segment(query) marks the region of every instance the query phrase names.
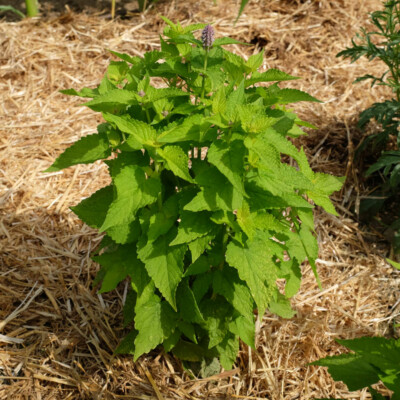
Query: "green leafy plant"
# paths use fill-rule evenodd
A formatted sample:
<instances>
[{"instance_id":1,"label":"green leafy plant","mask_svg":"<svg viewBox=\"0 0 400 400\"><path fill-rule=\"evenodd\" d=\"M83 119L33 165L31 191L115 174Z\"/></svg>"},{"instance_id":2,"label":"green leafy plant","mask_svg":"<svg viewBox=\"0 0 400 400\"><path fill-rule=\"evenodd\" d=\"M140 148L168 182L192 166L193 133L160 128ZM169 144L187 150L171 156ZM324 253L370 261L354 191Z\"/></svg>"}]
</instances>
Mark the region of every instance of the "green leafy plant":
<instances>
[{"instance_id":1,"label":"green leafy plant","mask_svg":"<svg viewBox=\"0 0 400 400\"><path fill-rule=\"evenodd\" d=\"M392 400L400 400L400 339L388 339L380 337L361 337L361 338L350 340L337 340L338 343L346 347L354 352L349 354L342 354L338 356L328 357L318 360L310 364L327 367L330 374L335 381L343 381L348 387L350 391L358 390L368 387L373 400L388 400L389 398L382 395L370 386L381 381L389 389L393 391ZM395 268L400 270L400 263L387 259L385 260ZM399 325L394 325L395 329Z\"/></svg>"},{"instance_id":2,"label":"green leafy plant","mask_svg":"<svg viewBox=\"0 0 400 400\"><path fill-rule=\"evenodd\" d=\"M299 289L301 279L300 264L307 258L316 274L315 261L318 255L318 245L314 235L313 206L305 196L331 213L336 214L328 195L340 189L343 180L326 174L312 172L303 149L298 150L288 138L303 135L302 126L311 127L286 107L288 103L318 100L301 90L279 88L278 82L297 78L277 69L258 72L263 62L263 53L255 54L246 61L221 46L240 42L227 37L214 39L213 27L200 24L183 27L163 17L167 25L161 40L161 51L148 51L143 58L112 52L121 61L111 61L105 77L96 89L66 90L62 93L92 98L83 105L101 113L106 122L98 125L98 133L83 137L64 152L46 172L57 171L72 165L105 159L113 182L71 209L86 223L106 234L94 258L102 266L95 283L102 282L100 292L112 291L125 277L130 277L132 290L127 296L124 314L126 326L134 321L134 329L122 342L117 351L134 354L135 359L160 345L183 360L194 361L218 357L223 367L230 368L234 362L239 348L239 338L254 348L254 325L257 307L260 319L267 309L283 317L294 316L289 300ZM276 282L279 278L287 280L284 291L279 291ZM204 28L201 41L192 32ZM292 165L282 162L282 155L293 160ZM266 87L256 86L261 82L275 82Z\"/></svg>"},{"instance_id":3,"label":"green leafy plant","mask_svg":"<svg viewBox=\"0 0 400 400\"><path fill-rule=\"evenodd\" d=\"M388 205L398 200L400 192L400 152L399 148L400 140L399 124L400 118L400 0L390 0L383 3L385 9L369 14L376 30L370 31L361 28L361 33L357 35L357 40L352 40L352 47L338 53L338 57L350 58L352 63L364 55L370 60L379 59L387 66L387 70L380 76L367 74L359 78L354 82L371 80L371 88L376 84L390 87L396 97L380 103L376 103L361 113L358 125L363 130L373 118L380 124L381 130L365 139L358 148L356 155L365 154L367 150L378 153L380 157L366 172L367 177L373 174L375 178L379 173L381 183L377 189L373 192L371 197L364 200L361 205L361 212L365 215L374 215ZM394 246L396 251L400 251L400 214L398 219L388 228L394 232ZM386 150L391 138L395 139L395 149Z\"/></svg>"},{"instance_id":4,"label":"green leafy plant","mask_svg":"<svg viewBox=\"0 0 400 400\"><path fill-rule=\"evenodd\" d=\"M363 337L358 339L348 340L337 340L337 342L355 352L321 359L311 364L328 367L329 372L335 381L343 381L351 392L368 387L371 395L374 400L385 400L387 398L376 391L370 386L380 381L384 383L387 388L393 392L391 400L400 400L400 339L389 339L377 337Z\"/></svg>"},{"instance_id":5,"label":"green leafy plant","mask_svg":"<svg viewBox=\"0 0 400 400\"><path fill-rule=\"evenodd\" d=\"M25 0L26 10L26 16L31 17L35 17L38 13L38 4L37 0ZM0 8L0 12L5 12L10 11L22 18L25 18L25 15L20 11L9 5L1 5Z\"/></svg>"}]
</instances>

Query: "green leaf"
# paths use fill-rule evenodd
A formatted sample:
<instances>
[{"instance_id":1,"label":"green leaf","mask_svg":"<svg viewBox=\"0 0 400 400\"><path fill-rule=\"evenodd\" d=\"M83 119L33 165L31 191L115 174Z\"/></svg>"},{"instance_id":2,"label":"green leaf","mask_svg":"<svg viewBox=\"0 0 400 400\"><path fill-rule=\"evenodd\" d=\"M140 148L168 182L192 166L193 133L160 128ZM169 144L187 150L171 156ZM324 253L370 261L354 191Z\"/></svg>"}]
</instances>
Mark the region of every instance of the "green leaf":
<instances>
[{"instance_id":1,"label":"green leaf","mask_svg":"<svg viewBox=\"0 0 400 400\"><path fill-rule=\"evenodd\" d=\"M205 353L204 349L199 345L182 340L180 340L177 344L172 351L175 356L182 360L190 361L194 362L198 362L204 359Z\"/></svg>"},{"instance_id":2,"label":"green leaf","mask_svg":"<svg viewBox=\"0 0 400 400\"><path fill-rule=\"evenodd\" d=\"M188 156L180 147L176 146L167 146L162 149L160 147L157 151L158 153L167 163L168 168L177 176L189 182L194 182L189 172L188 164L189 160Z\"/></svg>"},{"instance_id":3,"label":"green leaf","mask_svg":"<svg viewBox=\"0 0 400 400\"><path fill-rule=\"evenodd\" d=\"M181 332L190 340L194 343L196 344L198 343L194 326L190 323L185 321L178 321L178 327L180 331Z\"/></svg>"},{"instance_id":4,"label":"green leaf","mask_svg":"<svg viewBox=\"0 0 400 400\"><path fill-rule=\"evenodd\" d=\"M249 1L250 0L241 0L241 2L238 14L236 19L235 22L235 24L240 17L243 12L245 7Z\"/></svg>"},{"instance_id":5,"label":"green leaf","mask_svg":"<svg viewBox=\"0 0 400 400\"><path fill-rule=\"evenodd\" d=\"M225 86L221 86L216 92L214 96L213 97L212 106L212 110L214 114L221 114L225 112L226 106L226 101Z\"/></svg>"},{"instance_id":6,"label":"green leaf","mask_svg":"<svg viewBox=\"0 0 400 400\"><path fill-rule=\"evenodd\" d=\"M357 339L345 340L337 340L341 345L345 346L356 353L357 355L362 357L365 361L377 367L387 375L392 375L399 372L400 360L400 339L388 339L381 337L362 337Z\"/></svg>"},{"instance_id":7,"label":"green leaf","mask_svg":"<svg viewBox=\"0 0 400 400\"><path fill-rule=\"evenodd\" d=\"M135 165L128 165L124 167L113 176L113 181L115 189L114 199L110 206L103 224L99 230L103 231L107 230L111 227L128 223L135 219L135 215L140 208L153 203L157 201L158 195L161 190L161 184L159 179L155 178L146 178L144 171L139 167Z\"/></svg>"},{"instance_id":8,"label":"green leaf","mask_svg":"<svg viewBox=\"0 0 400 400\"><path fill-rule=\"evenodd\" d=\"M148 89L148 93L146 93L146 95L142 100L146 103L152 103L161 99L168 98L184 97L188 97L189 93L176 88L164 88L156 89L150 86Z\"/></svg>"},{"instance_id":9,"label":"green leaf","mask_svg":"<svg viewBox=\"0 0 400 400\"><path fill-rule=\"evenodd\" d=\"M155 295L147 302L136 309L135 327L138 331L138 334L135 340L135 347L134 362L143 354L147 353L161 343L171 335L176 326L176 316L169 304L164 301L160 301L159 297Z\"/></svg>"},{"instance_id":10,"label":"green leaf","mask_svg":"<svg viewBox=\"0 0 400 400\"><path fill-rule=\"evenodd\" d=\"M232 44L237 44L250 45L247 43L241 42L235 39L227 37L222 37L224 38L218 38L213 42L213 46L220 46Z\"/></svg>"},{"instance_id":11,"label":"green leaf","mask_svg":"<svg viewBox=\"0 0 400 400\"><path fill-rule=\"evenodd\" d=\"M285 297L289 298L293 297L300 289L302 273L297 260L293 258L293 259L289 261L285 261L280 263L280 268L279 277L286 279L285 292Z\"/></svg>"},{"instance_id":12,"label":"green leaf","mask_svg":"<svg viewBox=\"0 0 400 400\"><path fill-rule=\"evenodd\" d=\"M119 58L134 65L141 61L141 58L136 56L133 57L127 54L123 53L115 52L117 51L108 50L110 53Z\"/></svg>"},{"instance_id":13,"label":"green leaf","mask_svg":"<svg viewBox=\"0 0 400 400\"><path fill-rule=\"evenodd\" d=\"M250 78L246 79L245 82L245 86L246 88L260 82L286 81L300 79L297 77L295 77L277 69L270 69L266 71L261 73L259 72L253 72L253 73Z\"/></svg>"},{"instance_id":14,"label":"green leaf","mask_svg":"<svg viewBox=\"0 0 400 400\"><path fill-rule=\"evenodd\" d=\"M226 258L229 265L237 269L239 274L240 279L246 282L257 305L260 315L263 315L269 303L274 292L275 281L277 277L274 264L272 260L272 255L265 243L269 239L259 232L252 241L248 241L247 245L243 247L234 242L230 242L227 247Z\"/></svg>"},{"instance_id":15,"label":"green leaf","mask_svg":"<svg viewBox=\"0 0 400 400\"><path fill-rule=\"evenodd\" d=\"M77 206L71 207L71 210L84 222L91 227L99 229L102 225L106 216L109 207L113 199L113 189L112 185L110 185L101 189L97 191L90 197L81 201Z\"/></svg>"},{"instance_id":16,"label":"green leaf","mask_svg":"<svg viewBox=\"0 0 400 400\"><path fill-rule=\"evenodd\" d=\"M177 304L179 313L185 321L190 322L202 324L205 321L200 310L198 306L197 302L193 293L189 286L187 278L179 285L177 292Z\"/></svg>"},{"instance_id":17,"label":"green leaf","mask_svg":"<svg viewBox=\"0 0 400 400\"><path fill-rule=\"evenodd\" d=\"M400 151L387 151L389 152L384 152L377 162L370 166L367 171L366 170L365 176L369 176L375 172L386 167L394 165L400 163Z\"/></svg>"},{"instance_id":18,"label":"green leaf","mask_svg":"<svg viewBox=\"0 0 400 400\"><path fill-rule=\"evenodd\" d=\"M149 221L149 225L147 229L147 237L149 241L154 241L160 236L166 234L170 229L176 222L178 217L178 205L179 195L173 195L164 202L160 211L156 213L151 215Z\"/></svg>"},{"instance_id":19,"label":"green leaf","mask_svg":"<svg viewBox=\"0 0 400 400\"><path fill-rule=\"evenodd\" d=\"M205 250L209 248L212 241L215 237L217 233L216 234L217 231L213 229L210 233L202 237L196 239L187 244L191 253L192 258L192 262L194 262L203 254Z\"/></svg>"},{"instance_id":20,"label":"green leaf","mask_svg":"<svg viewBox=\"0 0 400 400\"><path fill-rule=\"evenodd\" d=\"M333 215L338 216L338 214L331 200L330 200L328 195L320 194L321 193L316 193L312 191L307 191L307 196L312 200L316 203L315 204L321 207L327 212Z\"/></svg>"},{"instance_id":21,"label":"green leaf","mask_svg":"<svg viewBox=\"0 0 400 400\"><path fill-rule=\"evenodd\" d=\"M111 123L115 123L116 125L121 131L130 135L127 140L127 142L132 149L139 150L147 146L154 147L156 139L157 134L154 128L144 122L136 120L129 116L130 115L119 116L107 113L102 113L105 120Z\"/></svg>"},{"instance_id":22,"label":"green leaf","mask_svg":"<svg viewBox=\"0 0 400 400\"><path fill-rule=\"evenodd\" d=\"M115 289L117 285L129 275L135 273L138 269L143 268L143 264L136 258L136 244L120 246L114 252L106 252L101 255L93 257L94 261L99 263L105 269L105 274L102 279L102 285L99 293L108 292Z\"/></svg>"},{"instance_id":23,"label":"green leaf","mask_svg":"<svg viewBox=\"0 0 400 400\"><path fill-rule=\"evenodd\" d=\"M198 114L194 114L186 118L178 124L172 124L165 129L157 138L158 143L171 143L180 142L193 141L201 143L208 140L211 140L216 137L216 133L209 129L213 123L206 121L202 115Z\"/></svg>"},{"instance_id":24,"label":"green leaf","mask_svg":"<svg viewBox=\"0 0 400 400\"><path fill-rule=\"evenodd\" d=\"M236 319L229 324L229 328L231 332L238 336L249 346L255 350L255 334L254 317L248 319L242 316L238 316Z\"/></svg>"},{"instance_id":25,"label":"green leaf","mask_svg":"<svg viewBox=\"0 0 400 400\"><path fill-rule=\"evenodd\" d=\"M291 305L290 300L279 292L277 288L276 287L275 292L273 298L270 302L268 307L269 311L283 318L291 319L296 313L291 307Z\"/></svg>"},{"instance_id":26,"label":"green leaf","mask_svg":"<svg viewBox=\"0 0 400 400\"><path fill-rule=\"evenodd\" d=\"M353 354L343 354L339 356L327 357L311 363L311 365L316 365L328 367L328 370L332 377L336 381L342 381L347 385L349 390L352 391L359 390L373 384L377 383L380 379L376 369L361 357Z\"/></svg>"},{"instance_id":27,"label":"green leaf","mask_svg":"<svg viewBox=\"0 0 400 400\"><path fill-rule=\"evenodd\" d=\"M179 329L175 329L175 330L168 338L164 340L163 345L164 349L166 352L170 352L176 345L179 341L181 337L181 333L182 333Z\"/></svg>"},{"instance_id":28,"label":"green leaf","mask_svg":"<svg viewBox=\"0 0 400 400\"><path fill-rule=\"evenodd\" d=\"M196 212L205 210L212 211L223 210L232 211L240 207L244 197L236 190L225 176L214 166L210 166L196 175L195 180L203 189L183 208L186 210Z\"/></svg>"},{"instance_id":29,"label":"green leaf","mask_svg":"<svg viewBox=\"0 0 400 400\"><path fill-rule=\"evenodd\" d=\"M200 306L203 316L205 320L205 327L207 331L209 336L209 340L208 347L210 349L215 346L221 343L225 339L227 331L229 319L231 312L231 306L221 297L217 297L214 299L206 299L201 302Z\"/></svg>"},{"instance_id":30,"label":"green leaf","mask_svg":"<svg viewBox=\"0 0 400 400\"><path fill-rule=\"evenodd\" d=\"M395 262L395 261L388 259L385 260L389 263L395 268L399 270L400 270L400 263Z\"/></svg>"},{"instance_id":31,"label":"green leaf","mask_svg":"<svg viewBox=\"0 0 400 400\"><path fill-rule=\"evenodd\" d=\"M226 108L226 114L229 119L235 120L235 118L237 114L237 107L245 103L245 101L244 80L242 80L238 86L237 89L230 93L227 99Z\"/></svg>"},{"instance_id":32,"label":"green leaf","mask_svg":"<svg viewBox=\"0 0 400 400\"><path fill-rule=\"evenodd\" d=\"M111 61L106 73L109 80L114 84L120 84L126 77L126 75L129 69L129 67L127 63L123 61Z\"/></svg>"},{"instance_id":33,"label":"green leaf","mask_svg":"<svg viewBox=\"0 0 400 400\"><path fill-rule=\"evenodd\" d=\"M262 49L262 51L249 57L245 65L249 68L250 72L255 72L262 64L263 63L264 49Z\"/></svg>"},{"instance_id":34,"label":"green leaf","mask_svg":"<svg viewBox=\"0 0 400 400\"><path fill-rule=\"evenodd\" d=\"M135 315L135 308L137 300L137 293L133 290L129 290L126 297L123 310L123 317L124 327L127 327L130 323L134 321Z\"/></svg>"},{"instance_id":35,"label":"green leaf","mask_svg":"<svg viewBox=\"0 0 400 400\"><path fill-rule=\"evenodd\" d=\"M77 91L74 89L72 89L60 90L60 93L67 95L89 98L93 98L99 95L99 93L98 89L83 88L82 90L78 91Z\"/></svg>"},{"instance_id":36,"label":"green leaf","mask_svg":"<svg viewBox=\"0 0 400 400\"><path fill-rule=\"evenodd\" d=\"M215 293L219 294L225 298L240 314L246 318L251 320L253 316L253 300L250 291L243 281L240 280L236 270L233 268L225 267L221 270L215 271L214 275L213 286Z\"/></svg>"},{"instance_id":37,"label":"green leaf","mask_svg":"<svg viewBox=\"0 0 400 400\"><path fill-rule=\"evenodd\" d=\"M10 11L14 13L20 17L21 18L25 18L25 15L20 11L9 5L1 5L0 8L0 12L5 12Z\"/></svg>"},{"instance_id":38,"label":"green leaf","mask_svg":"<svg viewBox=\"0 0 400 400\"><path fill-rule=\"evenodd\" d=\"M89 164L101 159L104 159L110 156L111 150L106 136L98 134L92 134L94 135L89 135L82 138L76 142L62 153L51 166L43 172L54 172L78 164Z\"/></svg>"},{"instance_id":39,"label":"green leaf","mask_svg":"<svg viewBox=\"0 0 400 400\"><path fill-rule=\"evenodd\" d=\"M339 191L342 187L346 178L347 177L338 177L327 174L321 173L315 173L312 181L316 187L313 191L330 195L334 192Z\"/></svg>"},{"instance_id":40,"label":"green leaf","mask_svg":"<svg viewBox=\"0 0 400 400\"><path fill-rule=\"evenodd\" d=\"M231 335L227 335L222 342L217 345L216 347L220 357L220 361L222 366L226 371L231 369L236 360L239 349L239 341L237 336Z\"/></svg>"},{"instance_id":41,"label":"green leaf","mask_svg":"<svg viewBox=\"0 0 400 400\"><path fill-rule=\"evenodd\" d=\"M120 343L115 351L116 354L129 354L133 355L135 353L135 349L134 342L136 338L138 333L136 330L132 330L123 339Z\"/></svg>"},{"instance_id":42,"label":"green leaf","mask_svg":"<svg viewBox=\"0 0 400 400\"><path fill-rule=\"evenodd\" d=\"M200 212L196 213L187 211L183 211L180 216L181 220L178 229L178 233L174 240L170 244L171 246L190 242L200 237L207 235L216 226L210 219L210 212Z\"/></svg>"},{"instance_id":43,"label":"green leaf","mask_svg":"<svg viewBox=\"0 0 400 400\"><path fill-rule=\"evenodd\" d=\"M138 95L134 92L125 90L117 89L112 89L103 94L99 95L95 97L90 101L83 104L88 107L95 111L107 111L111 110L116 107L124 106L128 106L134 104L138 102Z\"/></svg>"},{"instance_id":44,"label":"green leaf","mask_svg":"<svg viewBox=\"0 0 400 400\"><path fill-rule=\"evenodd\" d=\"M208 291L212 282L213 276L213 274L209 273L205 273L203 274L199 274L195 279L192 286L192 290L195 296L196 300L198 304L200 303L204 296Z\"/></svg>"},{"instance_id":45,"label":"green leaf","mask_svg":"<svg viewBox=\"0 0 400 400\"><path fill-rule=\"evenodd\" d=\"M286 89L281 89L278 94L278 99L279 104L286 104L298 102L303 101L317 102L321 103L321 101L315 98L307 93L300 90L294 89L284 88Z\"/></svg>"},{"instance_id":46,"label":"green leaf","mask_svg":"<svg viewBox=\"0 0 400 400\"><path fill-rule=\"evenodd\" d=\"M207 258L206 256L201 256L198 258L189 266L184 275L185 277L195 275L202 274L206 272L210 271L210 263Z\"/></svg>"},{"instance_id":47,"label":"green leaf","mask_svg":"<svg viewBox=\"0 0 400 400\"><path fill-rule=\"evenodd\" d=\"M186 251L186 245L170 246L171 239L175 234L176 230L172 229L169 233L158 238L156 241L138 245L138 256L145 265L147 272L153 280L156 286L172 307L176 310L176 301L175 296L177 288L183 276L183 258Z\"/></svg>"},{"instance_id":48,"label":"green leaf","mask_svg":"<svg viewBox=\"0 0 400 400\"><path fill-rule=\"evenodd\" d=\"M224 142L221 140L217 140L212 143L207 154L208 161L216 167L231 183L237 191L243 195L245 195L243 183L244 162L245 150L243 142L236 140L229 143Z\"/></svg>"},{"instance_id":49,"label":"green leaf","mask_svg":"<svg viewBox=\"0 0 400 400\"><path fill-rule=\"evenodd\" d=\"M251 212L248 203L244 201L241 208L238 209L236 214L238 223L241 228L246 234L250 239L252 239L257 230L277 232L282 232L286 231L285 227L281 224L276 219L272 214L265 212Z\"/></svg>"}]
</instances>

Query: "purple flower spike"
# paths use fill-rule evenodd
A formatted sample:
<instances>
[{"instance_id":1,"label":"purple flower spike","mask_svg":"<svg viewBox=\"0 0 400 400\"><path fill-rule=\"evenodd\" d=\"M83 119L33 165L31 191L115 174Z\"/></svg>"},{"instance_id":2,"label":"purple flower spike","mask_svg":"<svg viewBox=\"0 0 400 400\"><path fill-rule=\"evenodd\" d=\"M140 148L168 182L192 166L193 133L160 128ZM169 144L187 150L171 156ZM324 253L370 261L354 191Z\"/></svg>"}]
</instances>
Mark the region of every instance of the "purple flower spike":
<instances>
[{"instance_id":1,"label":"purple flower spike","mask_svg":"<svg viewBox=\"0 0 400 400\"><path fill-rule=\"evenodd\" d=\"M202 32L202 37L203 47L206 49L211 47L214 41L214 29L211 25L207 25Z\"/></svg>"}]
</instances>

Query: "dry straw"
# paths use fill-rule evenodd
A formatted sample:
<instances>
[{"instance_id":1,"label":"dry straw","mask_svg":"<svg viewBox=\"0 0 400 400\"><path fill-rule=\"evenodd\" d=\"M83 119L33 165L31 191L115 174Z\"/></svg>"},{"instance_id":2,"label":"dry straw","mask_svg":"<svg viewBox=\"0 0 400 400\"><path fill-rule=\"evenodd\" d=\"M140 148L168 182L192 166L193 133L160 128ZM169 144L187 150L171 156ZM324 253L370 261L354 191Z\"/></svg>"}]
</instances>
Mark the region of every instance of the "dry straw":
<instances>
[{"instance_id":1,"label":"dry straw","mask_svg":"<svg viewBox=\"0 0 400 400\"><path fill-rule=\"evenodd\" d=\"M236 26L232 26L238 7L238 1L218 0L216 7L211 0L162 1L144 16L137 15L128 21L111 21L103 17L72 13L12 23L0 21L0 399L259 399L305 399L325 397L365 398L365 392L350 394L342 383L334 383L323 368L307 367L307 363L329 354L337 354L344 350L334 343L334 337L351 338L363 335L390 335L393 321L399 321L399 274L384 262L388 249L382 238L360 230L355 211L361 196L366 194L350 158L361 137L355 125L358 112L390 95L383 88L370 91L367 84L351 85L356 77L381 66L362 61L352 65L334 56L349 43L359 27L366 24L368 12L380 8L379 0L293 0L251 1ZM234 50L246 57L265 46L265 68L276 67L304 79L289 84L325 101L322 105L304 104L295 106L301 117L320 127L301 141L315 170L350 176L347 185L335 198L340 218L316 211L317 232L321 250L318 264L323 290L319 290L309 266L303 265L304 280L301 291L292 303L298 314L288 321L268 314L258 328L256 353L243 345L235 369L207 379L191 380L172 356L156 351L134 363L129 356L113 356L113 350L124 333L121 323L121 310L128 286L123 282L113 293L98 296L90 284L98 268L88 257L101 238L96 232L80 223L68 208L107 183L107 174L102 163L78 167L47 175L41 173L63 149L83 135L93 132L100 121L94 113L78 106L80 100L58 94L59 89L98 85L110 58L106 48L137 55L160 46L158 37L163 25L156 11L182 23L213 22L217 36L228 35L256 45L251 47L234 46Z\"/></svg>"}]
</instances>

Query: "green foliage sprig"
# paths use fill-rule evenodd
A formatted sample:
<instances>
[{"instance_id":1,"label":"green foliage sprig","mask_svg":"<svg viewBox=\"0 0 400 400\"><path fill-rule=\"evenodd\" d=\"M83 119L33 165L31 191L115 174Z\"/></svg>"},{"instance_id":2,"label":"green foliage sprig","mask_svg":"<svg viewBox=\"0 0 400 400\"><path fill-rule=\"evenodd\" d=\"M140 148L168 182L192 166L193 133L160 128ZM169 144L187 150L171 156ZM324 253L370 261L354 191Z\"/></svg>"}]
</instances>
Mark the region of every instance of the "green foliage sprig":
<instances>
[{"instance_id":1,"label":"green foliage sprig","mask_svg":"<svg viewBox=\"0 0 400 400\"><path fill-rule=\"evenodd\" d=\"M390 400L400 400L400 339L389 339L377 337L363 337L358 339L348 340L337 340L337 342L355 352L321 359L311 364L328 367L329 372L335 381L343 381L351 392L368 387L373 400L384 400L389 399L382 395L370 386L380 381L384 383L387 388L393 392Z\"/></svg>"},{"instance_id":2,"label":"green foliage sprig","mask_svg":"<svg viewBox=\"0 0 400 400\"><path fill-rule=\"evenodd\" d=\"M85 106L102 113L105 123L99 125L97 133L82 138L65 151L47 171L56 171L72 165L105 159L113 182L71 209L86 223L105 233L100 252L92 258L102 266L96 281L102 283L100 292L112 291L125 277L130 277L132 289L127 297L124 311L125 325L134 322L134 328L117 350L132 353L136 359L161 344L181 359L192 361L218 357L225 368L230 368L236 359L240 339L254 348L255 309L261 318L266 309L286 318L294 315L289 299L298 291L301 279L300 264L307 258L314 271L319 249L314 234L313 207L305 196L332 213L337 214L328 196L341 187L343 179L312 171L303 150L298 150L287 137L303 135L302 126L313 127L297 117L286 105L300 101L318 101L301 90L279 88L278 82L297 79L279 70L258 71L263 62L263 53L252 55L247 61L221 46L240 42L227 37L214 39L212 27L200 24L183 27L163 17L167 24L161 42L161 51L148 51L143 58L111 52L122 61L111 61L105 77L96 89L67 90L62 93L92 98ZM275 281L280 278L287 280L284 292L279 291ZM292 166L281 161L282 155L290 157L296 165ZM203 43L192 32L204 28ZM259 82L274 82L267 87L255 86Z\"/></svg>"},{"instance_id":3,"label":"green foliage sprig","mask_svg":"<svg viewBox=\"0 0 400 400\"><path fill-rule=\"evenodd\" d=\"M390 87L396 97L380 103L376 103L361 113L358 125L363 130L371 120L375 119L381 126L381 131L367 137L358 148L356 156L366 151L379 152L380 158L366 172L366 176L379 173L382 181L380 187L373 193L372 197L363 201L361 205L362 214L371 216L375 214L394 200L397 201L400 194L400 133L399 129L400 123L400 0L391 0L384 2L384 9L370 14L371 20L376 30L370 31L362 28L356 40L352 39L352 46L339 53L338 57L350 58L352 63L364 56L370 60L379 59L387 66L387 70L380 76L368 74L358 78L355 82L360 82L366 80L371 80L371 88L376 84ZM396 251L400 252L400 214L399 219L392 224L390 229L394 231L394 246ZM390 138L396 138L397 148L388 151L384 151Z\"/></svg>"}]
</instances>

